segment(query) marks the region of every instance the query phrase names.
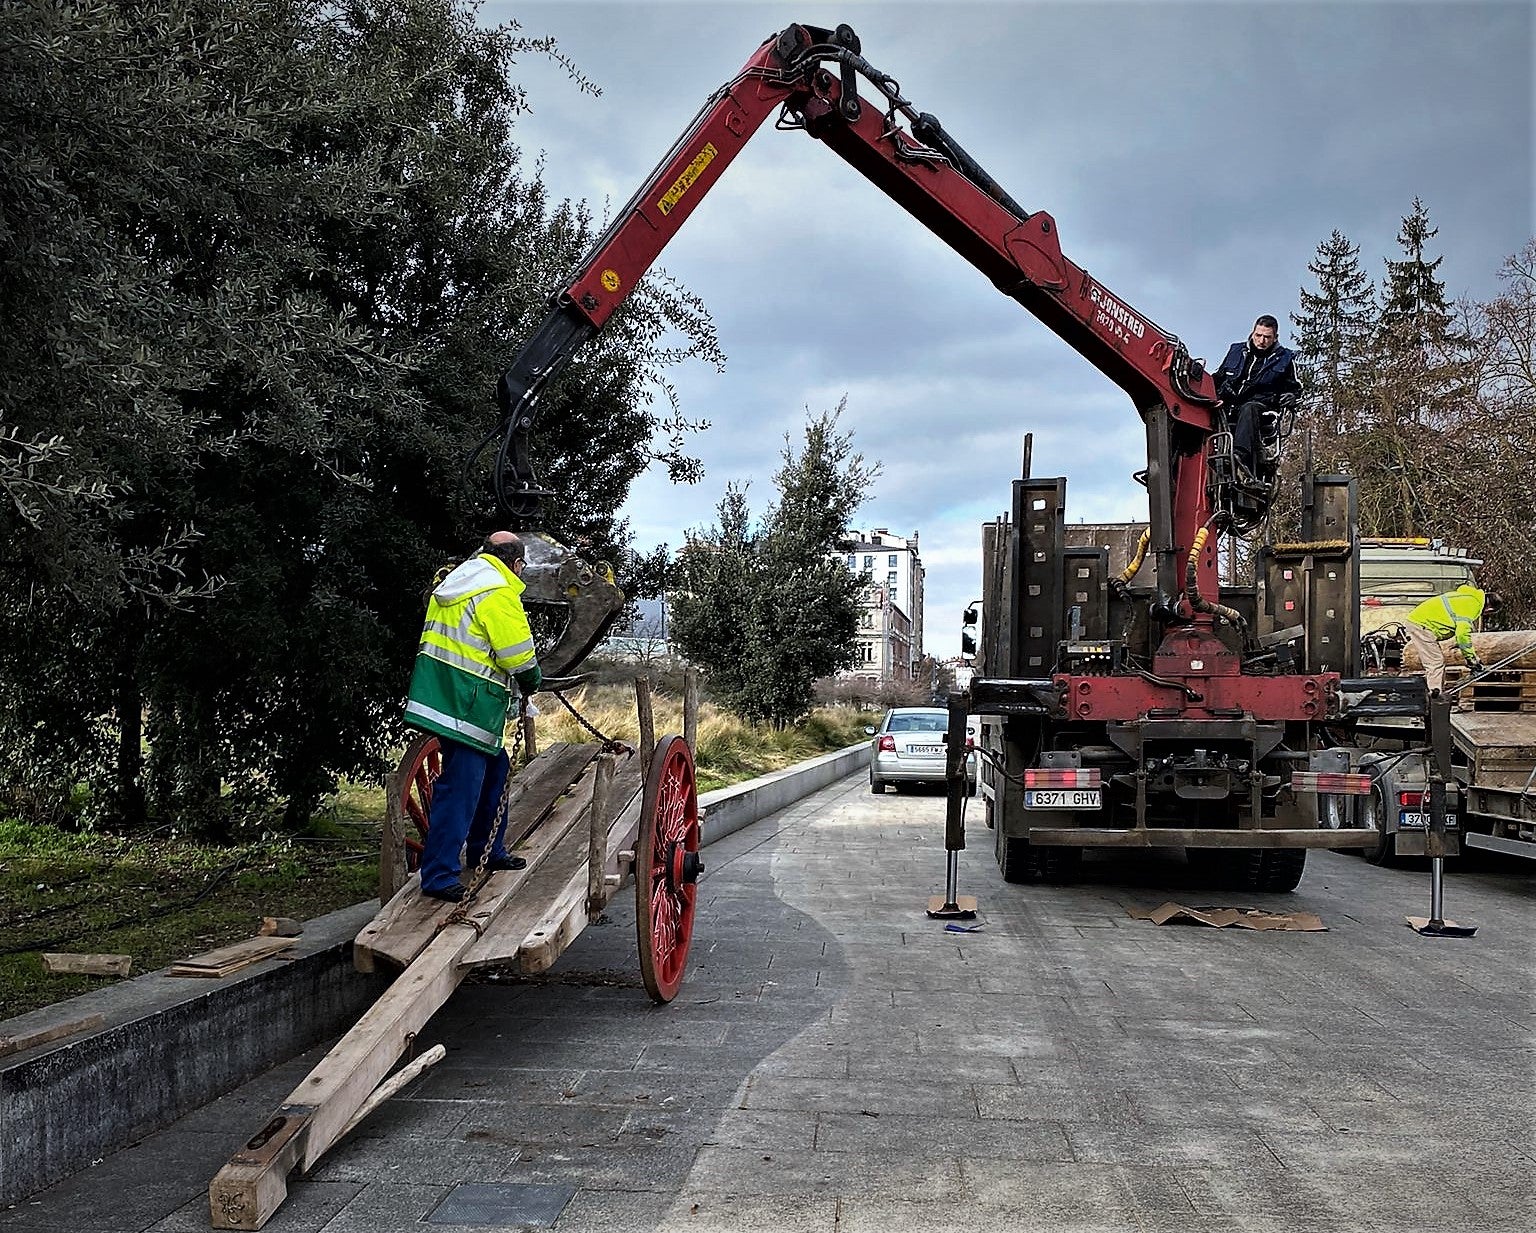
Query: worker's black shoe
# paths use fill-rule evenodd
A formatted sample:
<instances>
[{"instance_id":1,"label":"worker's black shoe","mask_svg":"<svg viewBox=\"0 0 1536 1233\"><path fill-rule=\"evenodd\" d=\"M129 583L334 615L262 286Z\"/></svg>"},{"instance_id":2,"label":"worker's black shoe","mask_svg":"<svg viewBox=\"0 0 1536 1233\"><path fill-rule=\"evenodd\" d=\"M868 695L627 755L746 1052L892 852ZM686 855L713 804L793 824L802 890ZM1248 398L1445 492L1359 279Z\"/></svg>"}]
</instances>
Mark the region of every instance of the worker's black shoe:
<instances>
[{"instance_id":1,"label":"worker's black shoe","mask_svg":"<svg viewBox=\"0 0 1536 1233\"><path fill-rule=\"evenodd\" d=\"M462 901L466 893L466 888L459 882L440 889L423 889L422 893L424 897L455 903Z\"/></svg>"},{"instance_id":2,"label":"worker's black shoe","mask_svg":"<svg viewBox=\"0 0 1536 1233\"><path fill-rule=\"evenodd\" d=\"M526 867L526 862L524 858L509 855L504 857L492 857L485 866L487 872L496 872L518 870ZM475 857L468 862L469 868L478 868L479 857Z\"/></svg>"}]
</instances>

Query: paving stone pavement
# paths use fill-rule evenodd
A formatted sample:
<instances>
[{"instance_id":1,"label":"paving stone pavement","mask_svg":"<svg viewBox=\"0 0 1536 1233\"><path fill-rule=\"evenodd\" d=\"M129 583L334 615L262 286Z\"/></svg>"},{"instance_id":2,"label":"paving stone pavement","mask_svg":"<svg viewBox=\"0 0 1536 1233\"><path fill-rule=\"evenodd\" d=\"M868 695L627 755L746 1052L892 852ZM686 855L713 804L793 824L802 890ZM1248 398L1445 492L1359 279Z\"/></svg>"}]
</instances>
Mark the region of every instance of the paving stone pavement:
<instances>
[{"instance_id":1,"label":"paving stone pavement","mask_svg":"<svg viewBox=\"0 0 1536 1233\"><path fill-rule=\"evenodd\" d=\"M449 1057L374 1115L291 1189L270 1233L383 1233L487 1229L432 1220L517 1184L575 1190L553 1227L560 1233L630 1229L642 1233L974 1233L979 1230L1178 1233L1527 1233L1536 1227L1536 980L1532 934L1536 879L1527 864L1475 857L1448 882L1450 914L1482 926L1475 940L1422 940L1402 920L1428 908L1423 870L1373 868L1351 854L1314 853L1296 895L1226 896L1191 885L1179 855L1091 860L1078 887L1007 887L995 871L990 833L973 822L960 888L981 898L983 929L962 935L924 917L925 897L943 888L941 797L873 796L855 776L708 849L689 979L671 1007L653 1008L639 985L631 907L588 929L546 979L466 983L420 1036L447 1045ZM0 1212L0 1233L177 1233L207 1229L206 1185L216 1170L324 1054L322 1049L283 1066L55 1187ZM1152 925L1125 912L1171 899L1317 911L1331 931L1304 935Z\"/></svg>"}]
</instances>

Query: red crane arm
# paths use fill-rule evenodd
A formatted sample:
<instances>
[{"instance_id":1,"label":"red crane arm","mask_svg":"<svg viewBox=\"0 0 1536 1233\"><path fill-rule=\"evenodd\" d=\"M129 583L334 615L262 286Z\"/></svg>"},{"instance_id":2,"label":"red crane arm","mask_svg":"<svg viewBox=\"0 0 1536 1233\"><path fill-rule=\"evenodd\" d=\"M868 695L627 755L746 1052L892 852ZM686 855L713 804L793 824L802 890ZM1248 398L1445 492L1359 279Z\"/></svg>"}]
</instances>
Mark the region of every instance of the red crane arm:
<instances>
[{"instance_id":1,"label":"red crane arm","mask_svg":"<svg viewBox=\"0 0 1536 1233\"><path fill-rule=\"evenodd\" d=\"M499 390L506 434L498 467L498 494L514 514L529 515L543 494L527 458L526 438L540 388L628 297L670 240L763 122L779 110L782 127L798 127L824 143L1119 385L1149 424L1149 485L1159 570L1177 593L1175 552L1187 549L1206 516L1204 444L1214 428L1215 385L1177 337L1157 326L1063 255L1054 218L1020 208L930 115L915 112L891 79L863 60L853 30L791 26L764 43L734 79L716 93L614 221L554 301L549 315L503 377ZM1206 595L1214 593L1214 552L1200 566ZM859 78L875 87L874 97L859 97ZM509 461L515 474L509 486L504 475Z\"/></svg>"}]
</instances>

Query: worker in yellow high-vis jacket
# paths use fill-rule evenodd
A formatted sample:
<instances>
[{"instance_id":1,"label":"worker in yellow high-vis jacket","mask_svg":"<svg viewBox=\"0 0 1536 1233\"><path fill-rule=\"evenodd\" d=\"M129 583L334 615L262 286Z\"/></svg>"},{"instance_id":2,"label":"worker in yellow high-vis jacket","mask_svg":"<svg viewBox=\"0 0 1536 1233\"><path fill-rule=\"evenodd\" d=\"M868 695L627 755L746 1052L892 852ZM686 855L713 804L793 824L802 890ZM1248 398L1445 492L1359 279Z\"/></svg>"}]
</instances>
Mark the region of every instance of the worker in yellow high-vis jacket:
<instances>
[{"instance_id":1,"label":"worker in yellow high-vis jacket","mask_svg":"<svg viewBox=\"0 0 1536 1233\"><path fill-rule=\"evenodd\" d=\"M1472 672L1482 672L1483 666L1474 649L1471 637L1473 625L1483 616L1487 599L1485 592L1469 584L1463 584L1455 590L1425 601L1416 606L1406 619L1405 630L1420 659L1430 695L1439 695L1444 685L1445 658L1441 643L1453 639Z\"/></svg>"},{"instance_id":2,"label":"worker in yellow high-vis jacket","mask_svg":"<svg viewBox=\"0 0 1536 1233\"><path fill-rule=\"evenodd\" d=\"M507 853L497 814L509 766L502 737L515 689L528 696L542 684L533 638L522 600L523 542L508 530L491 533L477 554L456 567L437 583L431 595L405 710L406 723L439 736L442 749L441 773L434 783L420 872L423 895L456 903L464 897L459 854L468 840L467 858L474 867L490 843L487 870L520 869L526 862Z\"/></svg>"}]
</instances>

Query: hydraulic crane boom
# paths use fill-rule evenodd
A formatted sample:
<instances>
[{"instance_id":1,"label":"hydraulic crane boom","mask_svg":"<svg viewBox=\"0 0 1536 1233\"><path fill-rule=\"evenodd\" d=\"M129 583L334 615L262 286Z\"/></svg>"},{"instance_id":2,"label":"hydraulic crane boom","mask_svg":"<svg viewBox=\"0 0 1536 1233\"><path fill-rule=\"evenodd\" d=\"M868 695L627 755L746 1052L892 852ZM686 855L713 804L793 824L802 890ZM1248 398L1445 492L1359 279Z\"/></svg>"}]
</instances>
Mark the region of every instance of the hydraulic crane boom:
<instances>
[{"instance_id":1,"label":"hydraulic crane boom","mask_svg":"<svg viewBox=\"0 0 1536 1233\"><path fill-rule=\"evenodd\" d=\"M1146 425L1152 551L1157 565L1158 615L1165 620L1210 623L1208 610L1196 611L1185 597L1185 563L1203 527L1232 525L1227 486L1210 481L1207 445L1220 426L1214 383L1175 335L1157 326L1063 255L1054 218L1019 206L945 131L936 118L911 107L894 79L868 64L853 30L791 25L764 43L731 81L714 94L556 295L548 314L500 380L501 443L494 474L498 500L520 520L533 518L544 495L530 460L529 443L541 390L629 296L676 232L766 119L778 111L778 127L800 129L829 147L1126 391ZM1215 545L1201 538L1192 596L1218 594ZM874 88L873 98L859 97L860 78Z\"/></svg>"}]
</instances>

